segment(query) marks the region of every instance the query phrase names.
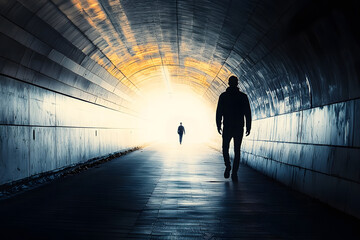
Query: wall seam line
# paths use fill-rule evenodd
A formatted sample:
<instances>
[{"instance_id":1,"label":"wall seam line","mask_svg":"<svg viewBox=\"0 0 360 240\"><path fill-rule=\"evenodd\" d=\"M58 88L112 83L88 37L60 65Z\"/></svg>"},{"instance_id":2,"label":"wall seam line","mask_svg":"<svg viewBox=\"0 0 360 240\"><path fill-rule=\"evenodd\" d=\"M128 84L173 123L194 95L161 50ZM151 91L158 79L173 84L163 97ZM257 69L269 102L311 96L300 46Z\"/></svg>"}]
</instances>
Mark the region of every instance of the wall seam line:
<instances>
[{"instance_id":1,"label":"wall seam line","mask_svg":"<svg viewBox=\"0 0 360 240\"><path fill-rule=\"evenodd\" d=\"M279 161L279 160L272 159L270 158L255 154L245 151L242 150L241 152L246 153L252 155L256 157L260 157L264 159L282 164L295 168L302 169L306 171L314 172L317 173L343 180L357 184L360 184L360 182L350 179L333 175L316 170L311 169L295 165ZM242 160L242 162L243 162L255 169L259 170L253 166L247 163L250 161L246 161ZM269 173L265 171L260 171L263 172L265 174Z\"/></svg>"},{"instance_id":2,"label":"wall seam line","mask_svg":"<svg viewBox=\"0 0 360 240\"><path fill-rule=\"evenodd\" d=\"M95 102L93 102L86 100L60 92L54 90L29 82L26 81L13 76L2 73L0 73L0 76L6 77L13 80L17 81L36 87L50 91L70 98L74 99L91 104L104 108L118 112L123 114L130 115L137 118L141 119L145 119L141 117L134 114L121 111L114 108L108 107ZM117 106L128 109L128 108L118 105ZM76 88L75 88L81 91L83 90ZM91 95L90 93L84 92L86 93ZM43 75L43 74L38 72L38 73ZM55 79L53 79L56 81L59 81ZM109 102L114 104L114 103L109 101ZM31 70L35 71L32 69L31 69ZM68 86L72 87L69 85L68 85Z\"/></svg>"},{"instance_id":3,"label":"wall seam line","mask_svg":"<svg viewBox=\"0 0 360 240\"><path fill-rule=\"evenodd\" d=\"M103 127L95 127L97 126L91 127L73 126L65 126L47 125L49 126L43 125L39 125L15 124L0 124L0 126L5 126L22 127L30 127L47 128L69 128L86 129L110 129L108 130L115 129L123 130L144 129L142 128L121 128Z\"/></svg>"},{"instance_id":4,"label":"wall seam line","mask_svg":"<svg viewBox=\"0 0 360 240\"><path fill-rule=\"evenodd\" d=\"M280 141L268 140L264 140L244 139L244 141L260 142L277 143L300 145L312 145L317 146L332 147L347 148L356 149L360 149L360 146L354 146L338 145L324 144L318 143L314 143L298 142Z\"/></svg>"}]
</instances>

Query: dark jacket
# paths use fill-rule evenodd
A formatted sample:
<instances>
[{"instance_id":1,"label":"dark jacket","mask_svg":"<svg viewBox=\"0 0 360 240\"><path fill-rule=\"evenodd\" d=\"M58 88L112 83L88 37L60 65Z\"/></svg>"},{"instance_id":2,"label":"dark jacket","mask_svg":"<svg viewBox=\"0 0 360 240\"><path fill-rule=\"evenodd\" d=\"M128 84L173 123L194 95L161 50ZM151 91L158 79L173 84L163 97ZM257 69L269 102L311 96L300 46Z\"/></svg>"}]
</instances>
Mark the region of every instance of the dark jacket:
<instances>
[{"instance_id":1,"label":"dark jacket","mask_svg":"<svg viewBox=\"0 0 360 240\"><path fill-rule=\"evenodd\" d=\"M224 129L228 129L235 130L242 129L244 126L244 115L246 119L246 127L249 132L251 128L251 112L249 102L247 95L239 91L238 87L228 87L225 92L220 95L217 107L216 114L216 120L217 128L220 129L221 127L221 121L223 117L223 123Z\"/></svg>"},{"instance_id":2,"label":"dark jacket","mask_svg":"<svg viewBox=\"0 0 360 240\"><path fill-rule=\"evenodd\" d=\"M178 128L178 132L177 130L178 134L182 135L185 134L185 129L181 124Z\"/></svg>"}]
</instances>

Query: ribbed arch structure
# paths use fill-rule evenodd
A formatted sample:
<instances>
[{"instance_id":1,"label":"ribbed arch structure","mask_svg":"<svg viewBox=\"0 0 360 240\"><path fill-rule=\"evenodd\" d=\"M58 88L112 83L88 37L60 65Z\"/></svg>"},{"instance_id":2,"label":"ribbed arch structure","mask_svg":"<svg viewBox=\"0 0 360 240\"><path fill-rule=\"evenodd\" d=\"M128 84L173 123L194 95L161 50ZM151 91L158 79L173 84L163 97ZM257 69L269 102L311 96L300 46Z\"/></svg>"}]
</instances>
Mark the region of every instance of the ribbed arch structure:
<instances>
[{"instance_id":1,"label":"ribbed arch structure","mask_svg":"<svg viewBox=\"0 0 360 240\"><path fill-rule=\"evenodd\" d=\"M2 134L10 137L2 141L2 163L0 183L7 183L70 165L140 144L142 133L141 123L147 119L143 111L154 97L187 91L198 99L203 99L214 111L219 95L226 89L228 76L235 75L240 79L239 88L248 95L254 119L252 133L243 143L243 162L286 184L350 213L360 216L350 192L359 192L360 175L353 169L359 169L359 112L360 83L359 79L360 33L357 24L360 15L357 1L293 0L126 0L0 0L0 71L2 100L0 120ZM24 135L25 143L20 150L15 151L19 135ZM52 163L41 163L45 153L55 159ZM319 190L335 185L334 192ZM38 134L45 138L37 143ZM341 196L341 200L333 199L332 195ZM208 124L215 124L213 115ZM16 159L10 164L6 161Z\"/></svg>"}]
</instances>

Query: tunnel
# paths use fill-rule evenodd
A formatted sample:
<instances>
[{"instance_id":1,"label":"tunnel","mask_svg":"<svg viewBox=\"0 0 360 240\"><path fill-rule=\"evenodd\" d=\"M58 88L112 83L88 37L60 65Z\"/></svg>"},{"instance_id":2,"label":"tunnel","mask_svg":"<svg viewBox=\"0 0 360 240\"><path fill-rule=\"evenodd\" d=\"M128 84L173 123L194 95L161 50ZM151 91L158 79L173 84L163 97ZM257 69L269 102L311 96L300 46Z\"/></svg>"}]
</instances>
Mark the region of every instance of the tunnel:
<instances>
[{"instance_id":1,"label":"tunnel","mask_svg":"<svg viewBox=\"0 0 360 240\"><path fill-rule=\"evenodd\" d=\"M186 128L185 143L206 145L221 152L221 138L216 131L215 112L219 95L227 89L229 76L239 77L239 90L247 94L252 114L251 134L243 139L241 147L241 164L289 188L357 220L360 216L360 56L359 3L354 0L335 1L315 0L191 0L0 0L0 185L3 189L48 174L55 174L68 168L158 142L176 144L176 126L182 121Z\"/></svg>"}]
</instances>

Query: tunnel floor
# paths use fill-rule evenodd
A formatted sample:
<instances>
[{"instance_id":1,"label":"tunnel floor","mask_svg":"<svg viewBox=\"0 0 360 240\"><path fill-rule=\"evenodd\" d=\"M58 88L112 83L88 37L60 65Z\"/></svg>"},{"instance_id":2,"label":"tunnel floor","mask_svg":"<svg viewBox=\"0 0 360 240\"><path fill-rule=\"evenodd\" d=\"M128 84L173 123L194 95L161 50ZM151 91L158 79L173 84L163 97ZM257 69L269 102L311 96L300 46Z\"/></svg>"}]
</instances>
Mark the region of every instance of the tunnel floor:
<instances>
[{"instance_id":1,"label":"tunnel floor","mask_svg":"<svg viewBox=\"0 0 360 240\"><path fill-rule=\"evenodd\" d=\"M360 225L359 221L324 205L304 195L291 190L280 184L243 165L239 168L239 179L238 184L223 178L223 166L221 153L203 145L166 146L157 144L118 158L76 175L63 178L5 200L0 201L0 232L3 239L131 239L135 238L140 239L360 239Z\"/></svg>"}]
</instances>

